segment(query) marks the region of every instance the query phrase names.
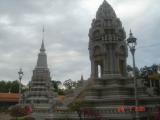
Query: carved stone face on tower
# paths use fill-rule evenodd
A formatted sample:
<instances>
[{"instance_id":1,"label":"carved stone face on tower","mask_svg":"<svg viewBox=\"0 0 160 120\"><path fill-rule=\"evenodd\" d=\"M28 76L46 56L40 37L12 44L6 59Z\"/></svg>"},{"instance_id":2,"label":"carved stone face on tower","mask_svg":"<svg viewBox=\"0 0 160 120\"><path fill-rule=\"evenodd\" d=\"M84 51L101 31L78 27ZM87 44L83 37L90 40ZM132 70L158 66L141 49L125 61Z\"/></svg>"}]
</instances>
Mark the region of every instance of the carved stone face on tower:
<instances>
[{"instance_id":1,"label":"carved stone face on tower","mask_svg":"<svg viewBox=\"0 0 160 120\"><path fill-rule=\"evenodd\" d=\"M104 0L104 2L100 6L96 14L96 18L92 21L91 27L89 31L89 48L91 64L91 77L94 78L101 77L105 78L109 75L118 75L125 76L126 74L126 60L128 53L126 42L125 43L126 34L123 27L122 26L120 19L116 16L115 12L109 3L108 3Z\"/></svg>"}]
</instances>

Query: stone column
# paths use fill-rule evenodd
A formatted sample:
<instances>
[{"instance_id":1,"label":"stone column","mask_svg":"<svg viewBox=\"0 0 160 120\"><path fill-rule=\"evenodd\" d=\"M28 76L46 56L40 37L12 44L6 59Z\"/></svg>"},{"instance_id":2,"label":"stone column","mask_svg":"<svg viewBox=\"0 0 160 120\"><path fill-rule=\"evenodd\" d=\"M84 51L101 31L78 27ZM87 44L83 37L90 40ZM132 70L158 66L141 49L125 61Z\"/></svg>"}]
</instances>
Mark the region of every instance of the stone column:
<instances>
[{"instance_id":1,"label":"stone column","mask_svg":"<svg viewBox=\"0 0 160 120\"><path fill-rule=\"evenodd\" d=\"M108 74L108 65L107 62L108 64L107 57L107 56L104 56L103 63L103 74Z\"/></svg>"},{"instance_id":2,"label":"stone column","mask_svg":"<svg viewBox=\"0 0 160 120\"><path fill-rule=\"evenodd\" d=\"M98 65L95 61L91 60L91 78L97 78L98 76Z\"/></svg>"},{"instance_id":3,"label":"stone column","mask_svg":"<svg viewBox=\"0 0 160 120\"><path fill-rule=\"evenodd\" d=\"M101 69L101 78L103 76L104 72L104 64L102 62Z\"/></svg>"},{"instance_id":4,"label":"stone column","mask_svg":"<svg viewBox=\"0 0 160 120\"><path fill-rule=\"evenodd\" d=\"M95 73L94 77L97 78L98 78L98 64L95 63Z\"/></svg>"}]
</instances>

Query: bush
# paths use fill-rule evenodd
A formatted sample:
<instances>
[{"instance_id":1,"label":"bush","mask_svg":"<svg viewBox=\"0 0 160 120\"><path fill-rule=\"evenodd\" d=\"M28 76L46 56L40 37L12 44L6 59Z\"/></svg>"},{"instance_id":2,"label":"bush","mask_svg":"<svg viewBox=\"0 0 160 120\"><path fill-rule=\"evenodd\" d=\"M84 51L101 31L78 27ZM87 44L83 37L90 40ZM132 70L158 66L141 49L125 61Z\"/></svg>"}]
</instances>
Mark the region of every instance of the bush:
<instances>
[{"instance_id":1,"label":"bush","mask_svg":"<svg viewBox=\"0 0 160 120\"><path fill-rule=\"evenodd\" d=\"M15 106L13 107L12 107L10 111L10 115L14 117L22 117L27 115L31 113L32 111L31 107L27 106Z\"/></svg>"}]
</instances>

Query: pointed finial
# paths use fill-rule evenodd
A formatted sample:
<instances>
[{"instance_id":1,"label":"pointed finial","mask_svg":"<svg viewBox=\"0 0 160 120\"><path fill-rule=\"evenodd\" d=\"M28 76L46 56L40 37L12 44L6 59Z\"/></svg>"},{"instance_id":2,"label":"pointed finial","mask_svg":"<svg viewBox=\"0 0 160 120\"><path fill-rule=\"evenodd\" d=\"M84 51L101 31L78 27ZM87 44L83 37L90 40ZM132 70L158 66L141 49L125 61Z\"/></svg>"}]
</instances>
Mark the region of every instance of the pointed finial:
<instances>
[{"instance_id":1,"label":"pointed finial","mask_svg":"<svg viewBox=\"0 0 160 120\"><path fill-rule=\"evenodd\" d=\"M42 40L42 42L41 46L40 51L43 52L45 51L44 42L44 40Z\"/></svg>"},{"instance_id":2,"label":"pointed finial","mask_svg":"<svg viewBox=\"0 0 160 120\"><path fill-rule=\"evenodd\" d=\"M109 3L105 0L103 2L103 4L107 4Z\"/></svg>"},{"instance_id":3,"label":"pointed finial","mask_svg":"<svg viewBox=\"0 0 160 120\"><path fill-rule=\"evenodd\" d=\"M42 42L41 46L40 51L44 51L43 52L45 51L44 42L44 26L43 24L42 33Z\"/></svg>"},{"instance_id":4,"label":"pointed finial","mask_svg":"<svg viewBox=\"0 0 160 120\"><path fill-rule=\"evenodd\" d=\"M42 40L44 40L44 26L43 24L42 35Z\"/></svg>"}]
</instances>

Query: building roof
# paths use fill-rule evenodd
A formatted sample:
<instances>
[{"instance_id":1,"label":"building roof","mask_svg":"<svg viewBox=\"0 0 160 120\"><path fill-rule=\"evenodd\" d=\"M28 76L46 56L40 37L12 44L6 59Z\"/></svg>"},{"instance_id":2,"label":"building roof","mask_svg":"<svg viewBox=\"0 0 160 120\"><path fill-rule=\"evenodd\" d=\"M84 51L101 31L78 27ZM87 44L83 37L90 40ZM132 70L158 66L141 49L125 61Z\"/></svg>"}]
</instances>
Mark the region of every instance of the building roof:
<instances>
[{"instance_id":1,"label":"building roof","mask_svg":"<svg viewBox=\"0 0 160 120\"><path fill-rule=\"evenodd\" d=\"M19 100L19 94L15 93L0 93L0 102L18 102Z\"/></svg>"},{"instance_id":2,"label":"building roof","mask_svg":"<svg viewBox=\"0 0 160 120\"><path fill-rule=\"evenodd\" d=\"M148 78L151 80L160 80L160 74L151 74L153 75L148 75Z\"/></svg>"}]
</instances>

